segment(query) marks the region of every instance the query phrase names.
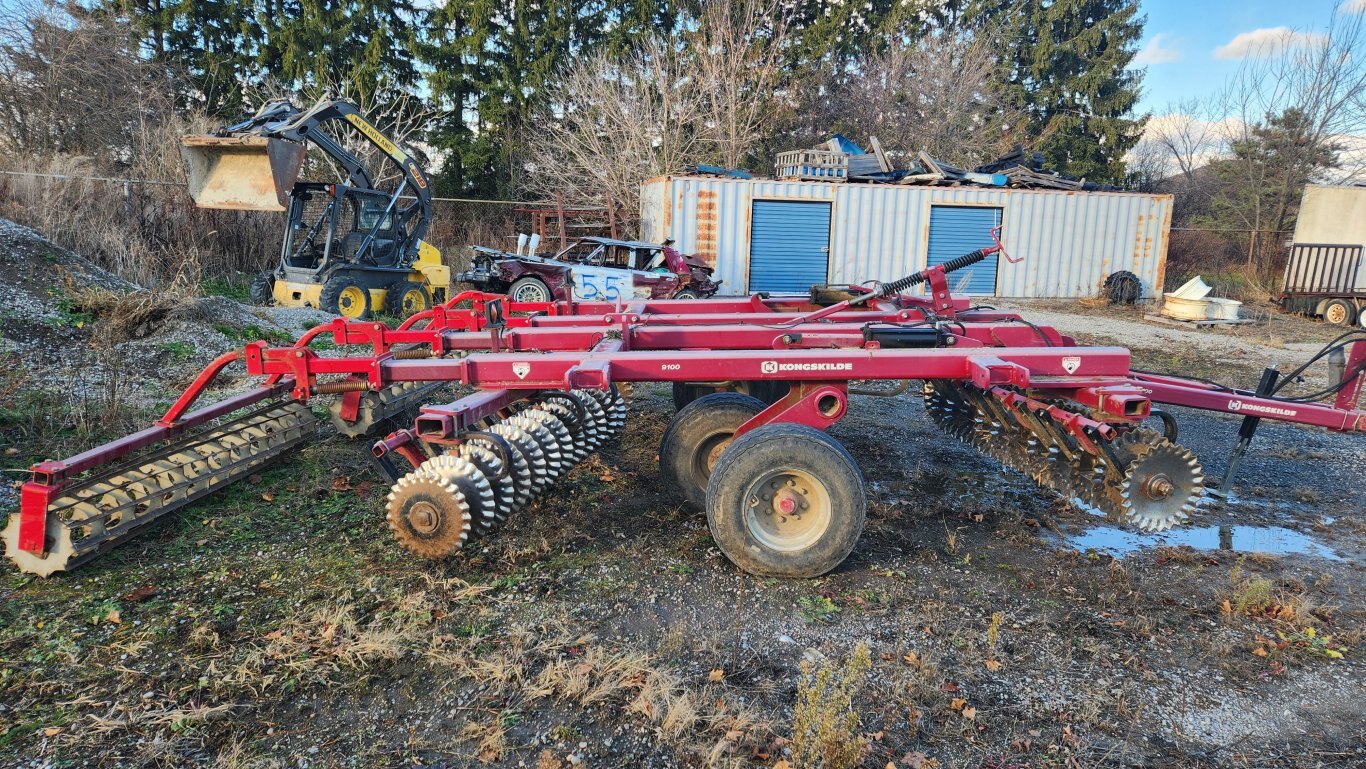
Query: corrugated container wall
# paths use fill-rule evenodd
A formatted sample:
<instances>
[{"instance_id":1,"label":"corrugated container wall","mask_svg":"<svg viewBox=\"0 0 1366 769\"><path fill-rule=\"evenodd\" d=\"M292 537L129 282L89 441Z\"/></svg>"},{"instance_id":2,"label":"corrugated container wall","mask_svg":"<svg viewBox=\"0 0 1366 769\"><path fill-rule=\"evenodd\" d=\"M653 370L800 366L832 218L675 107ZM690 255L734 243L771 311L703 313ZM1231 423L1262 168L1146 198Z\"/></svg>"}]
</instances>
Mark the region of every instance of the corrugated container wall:
<instances>
[{"instance_id":1,"label":"corrugated container wall","mask_svg":"<svg viewBox=\"0 0 1366 769\"><path fill-rule=\"evenodd\" d=\"M644 183L641 196L641 239L656 242L672 237L682 252L698 254L716 267L725 293L748 293L752 225L755 200L829 202L828 283L859 283L870 280L891 281L925 267L930 239L931 206L999 208L1003 243L1015 263L999 259L995 296L1048 298L1095 296L1108 275L1126 269L1141 278L1146 299L1162 292L1172 209L1172 196L1131 193L1083 192L729 179L705 177L660 177ZM813 215L826 215L824 206L813 206Z\"/></svg>"}]
</instances>

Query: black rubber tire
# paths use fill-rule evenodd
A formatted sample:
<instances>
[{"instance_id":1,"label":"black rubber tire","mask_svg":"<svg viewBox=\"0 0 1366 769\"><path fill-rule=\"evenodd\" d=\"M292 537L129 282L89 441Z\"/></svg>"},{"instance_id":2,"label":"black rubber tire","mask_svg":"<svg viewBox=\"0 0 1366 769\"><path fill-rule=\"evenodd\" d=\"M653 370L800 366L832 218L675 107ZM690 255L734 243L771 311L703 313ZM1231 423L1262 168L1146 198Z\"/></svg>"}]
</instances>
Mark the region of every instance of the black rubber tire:
<instances>
[{"instance_id":1,"label":"black rubber tire","mask_svg":"<svg viewBox=\"0 0 1366 769\"><path fill-rule=\"evenodd\" d=\"M432 296L424 284L402 279L391 284L387 287L383 310L384 314L393 317L404 319L415 313L432 308ZM415 309L410 312L404 307L404 294L415 290L421 291L423 306Z\"/></svg>"},{"instance_id":2,"label":"black rubber tire","mask_svg":"<svg viewBox=\"0 0 1366 769\"><path fill-rule=\"evenodd\" d=\"M1345 327L1352 327L1356 325L1357 315L1357 309L1352 301L1345 299L1332 299L1325 306L1323 317L1328 323ZM1330 317L1335 309L1341 310L1340 320L1335 320Z\"/></svg>"},{"instance_id":3,"label":"black rubber tire","mask_svg":"<svg viewBox=\"0 0 1366 769\"><path fill-rule=\"evenodd\" d=\"M764 410L765 404L750 396L737 393L721 392L708 394L696 399L678 412L665 431L659 448L661 478L666 482L678 488L687 506L698 511L706 510L708 465L707 456L728 441L736 428Z\"/></svg>"},{"instance_id":4,"label":"black rubber tire","mask_svg":"<svg viewBox=\"0 0 1366 769\"><path fill-rule=\"evenodd\" d=\"M700 297L697 292L691 289L684 289L674 294L671 298L677 300L692 300L699 299Z\"/></svg>"},{"instance_id":5,"label":"black rubber tire","mask_svg":"<svg viewBox=\"0 0 1366 769\"><path fill-rule=\"evenodd\" d=\"M549 302L554 300L552 291L543 281L536 277L526 276L514 281L509 287L506 295L513 301L520 302ZM519 292L529 294L538 291L541 298L518 298Z\"/></svg>"},{"instance_id":6,"label":"black rubber tire","mask_svg":"<svg viewBox=\"0 0 1366 769\"><path fill-rule=\"evenodd\" d=\"M709 529L720 550L742 570L756 575L804 578L824 575L842 563L857 544L865 523L867 504L862 475L852 457L838 442L819 430L800 424L782 423L761 426L734 440L717 461L707 489L707 513ZM811 543L790 549L778 549L758 539L752 532L750 518L762 514L748 503L757 496L753 487L772 472L797 471L819 482L828 504L828 520Z\"/></svg>"},{"instance_id":7,"label":"black rubber tire","mask_svg":"<svg viewBox=\"0 0 1366 769\"><path fill-rule=\"evenodd\" d=\"M790 383L785 381L759 380L752 380L741 383L740 391L745 392L769 405L776 403L787 395L791 387Z\"/></svg>"},{"instance_id":8,"label":"black rubber tire","mask_svg":"<svg viewBox=\"0 0 1366 769\"><path fill-rule=\"evenodd\" d=\"M747 380L738 383L735 391L755 398L767 405L771 405L786 396L790 389L790 383L783 381ZM686 382L674 382L672 395L675 408L680 411L691 403L706 395L724 391L708 385Z\"/></svg>"},{"instance_id":9,"label":"black rubber tire","mask_svg":"<svg viewBox=\"0 0 1366 769\"><path fill-rule=\"evenodd\" d=\"M275 304L273 291L276 278L272 271L263 271L254 276L249 287L249 299L252 305L267 307Z\"/></svg>"},{"instance_id":10,"label":"black rubber tire","mask_svg":"<svg viewBox=\"0 0 1366 769\"><path fill-rule=\"evenodd\" d=\"M680 411L699 398L709 394L718 392L714 387L689 382L674 382L672 396L676 410Z\"/></svg>"},{"instance_id":11,"label":"black rubber tire","mask_svg":"<svg viewBox=\"0 0 1366 769\"><path fill-rule=\"evenodd\" d=\"M1142 297L1142 281L1138 276L1128 270L1121 270L1108 275L1103 284L1104 294L1111 304L1133 305Z\"/></svg>"},{"instance_id":12,"label":"black rubber tire","mask_svg":"<svg viewBox=\"0 0 1366 769\"><path fill-rule=\"evenodd\" d=\"M336 275L329 279L324 285L319 298L320 309L333 314L355 319L366 319L370 317L371 311L371 296L370 292L353 279L344 275ZM359 289L364 301L363 310L357 315L350 315L343 313L340 304L343 293L350 288Z\"/></svg>"}]
</instances>

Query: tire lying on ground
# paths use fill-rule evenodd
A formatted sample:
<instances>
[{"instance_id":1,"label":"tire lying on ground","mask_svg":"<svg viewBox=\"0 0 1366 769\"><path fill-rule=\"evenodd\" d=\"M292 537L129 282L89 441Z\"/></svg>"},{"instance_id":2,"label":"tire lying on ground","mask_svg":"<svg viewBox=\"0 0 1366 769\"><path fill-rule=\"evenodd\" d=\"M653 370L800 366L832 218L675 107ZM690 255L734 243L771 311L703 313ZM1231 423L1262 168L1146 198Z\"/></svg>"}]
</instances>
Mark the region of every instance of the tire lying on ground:
<instances>
[{"instance_id":1,"label":"tire lying on ground","mask_svg":"<svg viewBox=\"0 0 1366 769\"><path fill-rule=\"evenodd\" d=\"M738 393L722 392L704 395L680 410L666 429L659 448L661 478L679 488L687 505L697 511L706 510L706 492L708 480L717 459L729 444L734 430L765 409L765 404L754 397Z\"/></svg>"},{"instance_id":2,"label":"tire lying on ground","mask_svg":"<svg viewBox=\"0 0 1366 769\"><path fill-rule=\"evenodd\" d=\"M752 574L783 577L813 577L825 574L843 562L855 546L864 527L867 503L861 473L846 449L823 432L804 425L779 423L761 426L734 440L715 463L707 488L707 514L710 531L722 552L736 565Z\"/></svg>"}]
</instances>

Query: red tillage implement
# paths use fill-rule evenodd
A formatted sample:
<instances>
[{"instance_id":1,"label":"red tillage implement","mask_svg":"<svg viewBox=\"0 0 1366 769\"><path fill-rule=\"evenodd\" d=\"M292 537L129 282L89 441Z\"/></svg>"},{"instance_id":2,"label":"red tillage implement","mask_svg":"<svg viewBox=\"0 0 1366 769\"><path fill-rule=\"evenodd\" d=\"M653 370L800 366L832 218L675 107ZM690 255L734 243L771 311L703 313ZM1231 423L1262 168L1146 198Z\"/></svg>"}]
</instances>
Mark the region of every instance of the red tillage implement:
<instances>
[{"instance_id":1,"label":"red tillage implement","mask_svg":"<svg viewBox=\"0 0 1366 769\"><path fill-rule=\"evenodd\" d=\"M446 383L473 387L476 392L447 404L422 406L414 423L375 442L371 451L395 483L387 505L388 522L402 545L425 557L446 557L507 519L623 427L627 410L618 383L672 382L680 409L662 439L661 471L688 503L705 509L715 541L732 561L752 572L805 577L825 573L846 558L861 533L867 499L855 459L823 431L846 413L851 382L919 380L928 416L944 431L1108 517L1146 531L1162 530L1189 518L1204 491L1199 461L1175 440L1174 421L1150 405L1168 403L1244 416L1243 447L1258 419L1275 419L1343 431L1366 432L1366 414L1358 406L1366 365L1366 333L1349 332L1316 356L1334 363L1335 383L1309 400L1277 395L1279 373L1270 370L1255 391L1132 370L1124 347L1078 347L1072 339L1011 314L972 306L950 294L945 274L978 261L1000 247L979 251L871 291L847 286L840 302L823 286L810 296L600 303L514 303L501 296L467 292L396 327L342 319L314 329L288 348L256 343L217 359L163 417L146 430L67 459L36 464L4 536L8 557L24 571L45 575L74 567L128 538L151 521L229 484L317 434L317 422L305 404L315 395L339 394L332 419L348 436L371 433ZM247 393L192 412L191 406L225 367L241 363L264 383ZM309 344L327 334L354 357L321 357ZM1163 416L1163 433L1140 426L1152 415ZM927 296L901 293L928 282Z\"/></svg>"}]
</instances>

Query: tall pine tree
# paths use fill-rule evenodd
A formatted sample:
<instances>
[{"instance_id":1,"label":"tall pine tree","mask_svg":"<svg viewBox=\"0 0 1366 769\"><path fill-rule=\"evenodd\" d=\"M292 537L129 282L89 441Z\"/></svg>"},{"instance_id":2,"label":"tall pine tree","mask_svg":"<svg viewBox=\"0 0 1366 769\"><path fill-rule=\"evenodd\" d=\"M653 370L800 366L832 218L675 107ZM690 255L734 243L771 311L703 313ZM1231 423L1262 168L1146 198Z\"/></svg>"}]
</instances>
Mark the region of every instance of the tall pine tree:
<instances>
[{"instance_id":1,"label":"tall pine tree","mask_svg":"<svg viewBox=\"0 0 1366 769\"><path fill-rule=\"evenodd\" d=\"M1037 137L1034 148L1044 153L1051 168L1067 175L1097 181L1119 182L1125 178L1124 155L1136 144L1142 132L1144 120L1132 116L1140 94L1141 73L1128 69L1144 29L1136 0L1022 0L1010 6L978 0L966 16L981 33L994 41L1002 56L1002 73L1009 102L1029 116L1028 134Z\"/></svg>"},{"instance_id":2,"label":"tall pine tree","mask_svg":"<svg viewBox=\"0 0 1366 769\"><path fill-rule=\"evenodd\" d=\"M425 40L418 46L423 63L432 70L427 78L433 101L446 117L430 140L449 153L437 182L439 189L449 194L508 194L517 183L516 143L538 110L556 97L551 89L555 76L571 57L585 55L603 46L619 52L629 48L644 35L675 30L679 17L669 0L449 0L427 12L423 22Z\"/></svg>"}]
</instances>

